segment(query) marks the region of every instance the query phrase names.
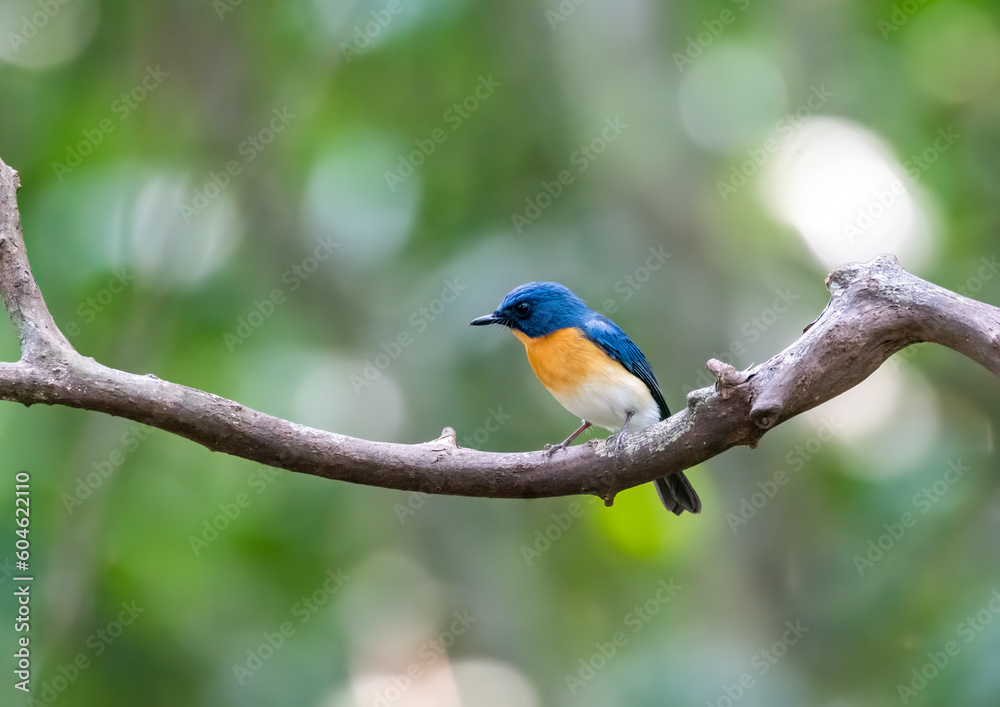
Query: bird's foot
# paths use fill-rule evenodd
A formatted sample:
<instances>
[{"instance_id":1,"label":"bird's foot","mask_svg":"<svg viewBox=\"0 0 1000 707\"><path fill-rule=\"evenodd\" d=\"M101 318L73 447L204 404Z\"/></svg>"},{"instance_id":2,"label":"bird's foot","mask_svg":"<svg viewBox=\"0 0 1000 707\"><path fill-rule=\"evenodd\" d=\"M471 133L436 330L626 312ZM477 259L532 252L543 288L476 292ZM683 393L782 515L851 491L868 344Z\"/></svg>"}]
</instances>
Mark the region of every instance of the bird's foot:
<instances>
[{"instance_id":1,"label":"bird's foot","mask_svg":"<svg viewBox=\"0 0 1000 707\"><path fill-rule=\"evenodd\" d=\"M624 442L628 435L628 430L624 428L608 439L613 446L615 456L618 457Z\"/></svg>"},{"instance_id":2,"label":"bird's foot","mask_svg":"<svg viewBox=\"0 0 1000 707\"><path fill-rule=\"evenodd\" d=\"M575 432L562 442L554 445L552 444L547 444L543 447L543 451L549 456L561 449L566 449L580 434L591 426L591 423L585 420L581 420L581 425Z\"/></svg>"},{"instance_id":3,"label":"bird's foot","mask_svg":"<svg viewBox=\"0 0 1000 707\"><path fill-rule=\"evenodd\" d=\"M616 434L609 438L609 442L613 444L616 459L628 434L628 427L634 413L628 412L624 423L621 429Z\"/></svg>"},{"instance_id":4,"label":"bird's foot","mask_svg":"<svg viewBox=\"0 0 1000 707\"><path fill-rule=\"evenodd\" d=\"M544 445L543 450L547 456L552 456L555 452L568 448L566 442L555 444L548 444Z\"/></svg>"}]
</instances>

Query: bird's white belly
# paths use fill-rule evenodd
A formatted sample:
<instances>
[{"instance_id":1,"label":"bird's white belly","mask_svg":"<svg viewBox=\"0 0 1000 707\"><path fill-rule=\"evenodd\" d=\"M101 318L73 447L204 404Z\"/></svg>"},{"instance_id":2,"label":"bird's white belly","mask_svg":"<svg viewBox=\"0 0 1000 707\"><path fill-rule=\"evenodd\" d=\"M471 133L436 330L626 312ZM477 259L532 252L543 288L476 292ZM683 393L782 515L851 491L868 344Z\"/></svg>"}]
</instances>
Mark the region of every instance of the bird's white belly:
<instances>
[{"instance_id":1,"label":"bird's white belly","mask_svg":"<svg viewBox=\"0 0 1000 707\"><path fill-rule=\"evenodd\" d=\"M628 412L633 412L633 416L629 424L629 432L636 432L652 425L659 421L659 411L655 401L644 384L623 369L622 376L615 376L615 381L600 380L583 384L573 393L550 391L559 403L569 411L581 418L601 427L617 432L624 425Z\"/></svg>"},{"instance_id":2,"label":"bird's white belly","mask_svg":"<svg viewBox=\"0 0 1000 707\"><path fill-rule=\"evenodd\" d=\"M621 430L629 412L634 413L629 425L630 432L639 431L659 421L659 410L653 397L644 383L588 339L577 328L565 328L539 338L530 338L515 330L515 334L524 343L532 368L542 383L563 407L584 420L613 431Z\"/></svg>"}]
</instances>

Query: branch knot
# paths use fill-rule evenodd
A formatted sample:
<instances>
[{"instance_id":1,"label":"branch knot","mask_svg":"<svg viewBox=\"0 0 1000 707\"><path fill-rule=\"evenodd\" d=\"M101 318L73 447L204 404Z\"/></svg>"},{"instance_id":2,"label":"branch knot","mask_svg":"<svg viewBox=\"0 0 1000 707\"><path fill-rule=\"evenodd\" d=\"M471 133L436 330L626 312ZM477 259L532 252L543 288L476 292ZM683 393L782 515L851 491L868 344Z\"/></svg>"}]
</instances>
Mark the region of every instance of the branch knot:
<instances>
[{"instance_id":1,"label":"branch knot","mask_svg":"<svg viewBox=\"0 0 1000 707\"><path fill-rule=\"evenodd\" d=\"M750 419L759 429L768 430L775 426L780 417L781 412L781 408L776 406L766 406L768 407L753 408L750 413Z\"/></svg>"},{"instance_id":2,"label":"branch knot","mask_svg":"<svg viewBox=\"0 0 1000 707\"><path fill-rule=\"evenodd\" d=\"M717 391L723 399L728 399L736 388L751 377L750 373L737 371L732 365L725 363L713 358L706 363L706 367L713 375L716 379L715 387Z\"/></svg>"}]
</instances>

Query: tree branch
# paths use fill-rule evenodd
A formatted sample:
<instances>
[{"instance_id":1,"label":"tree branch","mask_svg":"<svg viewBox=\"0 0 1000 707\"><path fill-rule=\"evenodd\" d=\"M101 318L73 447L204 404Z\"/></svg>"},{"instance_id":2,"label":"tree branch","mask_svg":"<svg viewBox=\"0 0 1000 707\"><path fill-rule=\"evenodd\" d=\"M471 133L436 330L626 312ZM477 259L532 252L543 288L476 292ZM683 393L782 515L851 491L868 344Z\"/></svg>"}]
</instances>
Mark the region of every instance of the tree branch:
<instances>
[{"instance_id":1,"label":"tree branch","mask_svg":"<svg viewBox=\"0 0 1000 707\"><path fill-rule=\"evenodd\" d=\"M0 399L26 404L58 404L120 416L183 436L213 450L292 471L361 484L429 493L501 498L549 497L576 494L595 494L610 504L617 492L694 466L737 445L755 446L767 430L848 390L870 376L890 355L915 342L934 342L955 349L1000 376L1000 309L963 297L906 273L892 256L883 255L866 264L848 264L826 278L831 298L826 308L797 341L765 363L743 371L714 360L707 362L718 383L689 394L686 409L628 439L617 458L604 440L593 440L550 456L542 452L497 454L456 447L455 431L446 427L440 438L417 446L372 442L306 427L258 412L233 401L156 378L111 369L79 354L56 327L29 268L16 202L18 174L0 160L0 292L19 339L23 358L17 363L0 363Z\"/></svg>"}]
</instances>

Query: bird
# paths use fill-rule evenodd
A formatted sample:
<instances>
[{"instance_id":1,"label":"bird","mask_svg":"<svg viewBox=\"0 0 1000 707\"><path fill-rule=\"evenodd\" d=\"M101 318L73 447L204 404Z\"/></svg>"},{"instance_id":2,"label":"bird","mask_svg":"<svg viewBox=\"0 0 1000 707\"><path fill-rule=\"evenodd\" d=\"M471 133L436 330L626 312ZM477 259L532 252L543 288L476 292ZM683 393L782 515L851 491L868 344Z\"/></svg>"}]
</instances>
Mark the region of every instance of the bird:
<instances>
[{"instance_id":1,"label":"bird","mask_svg":"<svg viewBox=\"0 0 1000 707\"><path fill-rule=\"evenodd\" d=\"M524 345L531 368L544 386L565 409L581 418L581 426L560 444L544 446L549 455L565 448L593 424L616 433L609 439L617 449L629 432L638 432L668 417L670 413L651 367L641 351L618 325L605 316L589 309L583 300L564 285L554 282L530 282L517 287L507 294L493 313L474 319L470 326L498 325L508 328ZM678 516L685 511L696 514L701 512L701 500L684 474L679 472L655 480L655 485L663 506Z\"/></svg>"}]
</instances>

